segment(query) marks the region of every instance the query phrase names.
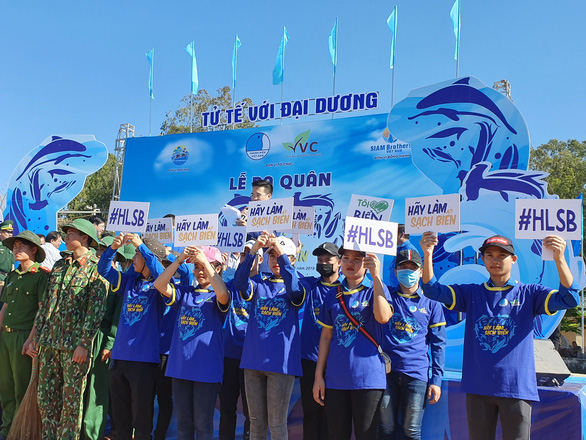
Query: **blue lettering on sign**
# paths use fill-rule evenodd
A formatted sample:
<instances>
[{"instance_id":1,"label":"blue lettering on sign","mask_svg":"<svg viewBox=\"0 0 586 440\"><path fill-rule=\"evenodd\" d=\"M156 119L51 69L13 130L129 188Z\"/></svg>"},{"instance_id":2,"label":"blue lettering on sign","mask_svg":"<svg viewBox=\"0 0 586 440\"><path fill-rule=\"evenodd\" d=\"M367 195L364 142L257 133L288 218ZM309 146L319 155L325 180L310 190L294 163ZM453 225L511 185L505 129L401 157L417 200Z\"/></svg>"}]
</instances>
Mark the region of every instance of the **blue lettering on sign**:
<instances>
[{"instance_id":1,"label":"blue lettering on sign","mask_svg":"<svg viewBox=\"0 0 586 440\"><path fill-rule=\"evenodd\" d=\"M265 207L259 206L250 209L250 216L260 216L264 215L264 213Z\"/></svg>"},{"instance_id":2,"label":"blue lettering on sign","mask_svg":"<svg viewBox=\"0 0 586 440\"><path fill-rule=\"evenodd\" d=\"M301 212L294 212L293 216L293 220L306 220L307 218L307 213Z\"/></svg>"},{"instance_id":3,"label":"blue lettering on sign","mask_svg":"<svg viewBox=\"0 0 586 440\"><path fill-rule=\"evenodd\" d=\"M559 209L557 210L553 219L552 220L549 209L523 208L523 209L518 219L518 227L520 231L527 231L531 227L532 231L561 232L574 232L579 228L576 220L576 213L571 210Z\"/></svg>"},{"instance_id":4,"label":"blue lettering on sign","mask_svg":"<svg viewBox=\"0 0 586 440\"><path fill-rule=\"evenodd\" d=\"M198 220L197 226L194 228L197 230L205 230L209 228L209 221L204 221L200 220L199 222Z\"/></svg>"},{"instance_id":5,"label":"blue lettering on sign","mask_svg":"<svg viewBox=\"0 0 586 440\"><path fill-rule=\"evenodd\" d=\"M268 208L267 215L281 214L283 209L283 206L281 205L276 205Z\"/></svg>"}]
</instances>

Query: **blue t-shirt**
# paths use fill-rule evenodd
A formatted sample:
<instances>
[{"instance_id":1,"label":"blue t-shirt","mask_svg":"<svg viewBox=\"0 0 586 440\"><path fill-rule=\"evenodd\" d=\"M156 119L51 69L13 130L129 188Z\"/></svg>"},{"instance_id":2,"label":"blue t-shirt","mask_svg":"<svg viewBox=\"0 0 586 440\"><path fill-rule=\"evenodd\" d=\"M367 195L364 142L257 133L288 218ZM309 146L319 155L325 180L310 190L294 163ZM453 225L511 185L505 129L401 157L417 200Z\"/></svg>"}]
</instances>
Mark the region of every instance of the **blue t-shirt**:
<instances>
[{"instance_id":1,"label":"blue t-shirt","mask_svg":"<svg viewBox=\"0 0 586 440\"><path fill-rule=\"evenodd\" d=\"M558 310L575 307L579 301L577 288L573 287L569 289L561 285L558 291L536 284L523 284L510 279L504 287L495 287L490 280L483 284L474 284L443 286L434 278L428 283L423 285L424 292L427 297L444 303L449 310L466 312L464 351L462 374L462 389L467 393L538 401L533 344L533 321L535 316L541 314L553 314Z\"/></svg>"},{"instance_id":2,"label":"blue t-shirt","mask_svg":"<svg viewBox=\"0 0 586 440\"><path fill-rule=\"evenodd\" d=\"M286 254L278 257L282 279L271 278L258 281L251 278L252 290L249 296L243 299L251 303L249 322L245 339L240 368L265 371L298 376L302 376L300 349L300 343L298 310L303 304L305 297L305 290L299 282L299 277ZM255 256L249 253L237 269L234 278L234 286L242 292L246 291L248 285L250 270Z\"/></svg>"},{"instance_id":3,"label":"blue t-shirt","mask_svg":"<svg viewBox=\"0 0 586 440\"><path fill-rule=\"evenodd\" d=\"M143 243L137 249L143 257L152 275L149 279L145 279L131 267L127 272L122 273L113 268L111 264L116 253L111 247L107 248L102 255L98 264L98 272L110 282L112 291L122 296L123 300L120 318L111 358L117 360L160 363L159 339L163 310L163 300L158 291L153 287L154 281L163 271L162 265Z\"/></svg>"},{"instance_id":4,"label":"blue t-shirt","mask_svg":"<svg viewBox=\"0 0 586 440\"><path fill-rule=\"evenodd\" d=\"M385 363L373 343L362 334L349 320L340 305L336 295L327 295L319 314L318 322L323 326L332 329L332 336L326 368L325 381L326 388L347 390L366 389L386 389ZM348 291L345 280L342 281L343 300L349 312L380 345L382 341L382 325L375 319L373 309L373 289L365 278L359 287ZM388 299L388 289L384 286L384 294Z\"/></svg>"},{"instance_id":5,"label":"blue t-shirt","mask_svg":"<svg viewBox=\"0 0 586 440\"><path fill-rule=\"evenodd\" d=\"M251 309L251 302L243 299L239 291L235 288L232 279L226 284L231 296L230 309L229 309L224 328L224 357L235 359L241 359L243 347ZM250 291L245 296L250 295Z\"/></svg>"},{"instance_id":6,"label":"blue t-shirt","mask_svg":"<svg viewBox=\"0 0 586 440\"><path fill-rule=\"evenodd\" d=\"M222 382L223 372L224 343L223 338L223 324L228 305L224 307L217 302L216 295L212 289L200 289L189 286L171 284L173 292L171 298L167 304L178 311L170 349L166 372L166 376L192 381L218 383Z\"/></svg>"},{"instance_id":7,"label":"blue t-shirt","mask_svg":"<svg viewBox=\"0 0 586 440\"><path fill-rule=\"evenodd\" d=\"M441 386L445 361L446 335L446 324L441 304L420 295L419 291L410 295L405 295L400 290L391 292L389 302L394 310L394 314L387 324L383 325L383 348L392 360L392 370L422 381L428 382L433 385ZM431 360L429 355L431 351Z\"/></svg>"},{"instance_id":8,"label":"blue t-shirt","mask_svg":"<svg viewBox=\"0 0 586 440\"><path fill-rule=\"evenodd\" d=\"M317 362L318 356L318 352L322 326L318 322L318 318L326 296L335 295L340 284L339 280L332 284L323 281L320 277L305 277L300 280L305 287L307 294L303 316L301 330L301 358Z\"/></svg>"}]
</instances>

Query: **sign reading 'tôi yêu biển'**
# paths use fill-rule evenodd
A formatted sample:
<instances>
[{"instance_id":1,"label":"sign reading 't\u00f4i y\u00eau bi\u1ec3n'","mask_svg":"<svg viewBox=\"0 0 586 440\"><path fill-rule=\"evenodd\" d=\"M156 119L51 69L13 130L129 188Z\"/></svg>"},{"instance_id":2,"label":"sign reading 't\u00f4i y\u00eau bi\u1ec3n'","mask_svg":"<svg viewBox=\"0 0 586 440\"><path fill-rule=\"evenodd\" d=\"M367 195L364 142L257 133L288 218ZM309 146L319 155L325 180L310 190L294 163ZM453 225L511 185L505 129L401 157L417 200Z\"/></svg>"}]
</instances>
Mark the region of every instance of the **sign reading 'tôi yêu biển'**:
<instances>
[{"instance_id":1,"label":"sign reading 't\u00f4i y\u00eau bi\u1ec3n'","mask_svg":"<svg viewBox=\"0 0 586 440\"><path fill-rule=\"evenodd\" d=\"M394 203L395 200L370 196L364 196L353 194L348 208L347 215L349 217L355 217L383 221L388 221L390 218Z\"/></svg>"},{"instance_id":2,"label":"sign reading 't\u00f4i y\u00eau bi\u1ec3n'","mask_svg":"<svg viewBox=\"0 0 586 440\"><path fill-rule=\"evenodd\" d=\"M439 233L455 232L460 230L460 194L448 194L443 195L408 198L405 199L405 232L409 234L421 234L427 231Z\"/></svg>"},{"instance_id":3,"label":"sign reading 't\u00f4i y\u00eau bi\u1ec3n'","mask_svg":"<svg viewBox=\"0 0 586 440\"><path fill-rule=\"evenodd\" d=\"M203 245L216 246L218 239L218 214L204 214L202 215L190 215L176 216L175 221L175 234L174 245L178 247Z\"/></svg>"},{"instance_id":4,"label":"sign reading 't\u00f4i y\u00eau bi\u1ec3n'","mask_svg":"<svg viewBox=\"0 0 586 440\"><path fill-rule=\"evenodd\" d=\"M248 209L247 232L254 232L266 230L271 231L288 231L292 229L293 215L293 208L294 198L282 198L280 199L272 199L261 201L250 201Z\"/></svg>"},{"instance_id":5,"label":"sign reading 't\u00f4i y\u00eau bi\u1ec3n'","mask_svg":"<svg viewBox=\"0 0 586 440\"><path fill-rule=\"evenodd\" d=\"M150 204L149 202L139 202L113 201L110 203L107 227L106 230L114 232L134 232L143 233L146 231L147 225L148 215Z\"/></svg>"},{"instance_id":6,"label":"sign reading 't\u00f4i y\u00eau bi\u1ec3n'","mask_svg":"<svg viewBox=\"0 0 586 440\"><path fill-rule=\"evenodd\" d=\"M350 217L346 217L345 223L344 242L344 249L366 252L390 255L392 256L396 255L397 245L397 234L398 224L393 222L387 222Z\"/></svg>"}]
</instances>

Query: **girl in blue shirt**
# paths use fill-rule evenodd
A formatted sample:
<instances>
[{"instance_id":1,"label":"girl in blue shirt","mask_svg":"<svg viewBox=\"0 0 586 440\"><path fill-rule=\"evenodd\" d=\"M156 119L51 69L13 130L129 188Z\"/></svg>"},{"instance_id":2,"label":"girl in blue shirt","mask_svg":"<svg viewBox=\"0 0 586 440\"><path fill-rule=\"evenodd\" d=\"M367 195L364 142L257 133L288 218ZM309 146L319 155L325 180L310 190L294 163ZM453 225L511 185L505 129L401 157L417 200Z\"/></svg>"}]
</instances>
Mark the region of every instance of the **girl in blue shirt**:
<instances>
[{"instance_id":1,"label":"girl in blue shirt","mask_svg":"<svg viewBox=\"0 0 586 440\"><path fill-rule=\"evenodd\" d=\"M386 385L385 364L375 345L353 325L346 315L339 302L338 295L342 298L349 312L380 345L382 341L382 325L388 322L394 313L387 300L389 296L387 288L382 283L380 272L380 261L376 255L340 248L342 273L345 277L336 295L330 295L325 298L318 320L322 327L313 391L314 398L320 405L324 405L330 434L332 439L350 439L352 432L352 422L354 422L354 433L357 440L375 439L377 430L377 415L381 399ZM365 276L368 268L372 277L372 286Z\"/></svg>"},{"instance_id":2,"label":"girl in blue shirt","mask_svg":"<svg viewBox=\"0 0 586 440\"><path fill-rule=\"evenodd\" d=\"M251 302L249 321L243 349L241 366L245 371L245 384L250 420L250 440L266 440L268 426L273 440L287 440L287 414L295 377L302 374L301 362L298 311L304 302L305 294L293 265L295 261L296 247L290 239L285 237L278 237L263 231L237 270L234 279L234 286L241 292L251 292L244 299ZM264 247L269 247L268 256L269 266L274 276L264 280L250 278L250 270L258 250ZM253 286L249 290L249 281Z\"/></svg>"},{"instance_id":3,"label":"girl in blue shirt","mask_svg":"<svg viewBox=\"0 0 586 440\"><path fill-rule=\"evenodd\" d=\"M217 396L223 373L223 325L225 314L229 307L230 295L221 277L222 258L218 249L205 246L200 248L192 247L185 248L181 255L158 277L154 284L158 291L171 300L167 304L179 311L178 319L173 333L166 374L173 378L173 396L177 413L177 440L193 440L195 434L198 440L213 440L213 417ZM188 259L194 264L194 276L198 287L173 284L171 280L179 265Z\"/></svg>"}]
</instances>

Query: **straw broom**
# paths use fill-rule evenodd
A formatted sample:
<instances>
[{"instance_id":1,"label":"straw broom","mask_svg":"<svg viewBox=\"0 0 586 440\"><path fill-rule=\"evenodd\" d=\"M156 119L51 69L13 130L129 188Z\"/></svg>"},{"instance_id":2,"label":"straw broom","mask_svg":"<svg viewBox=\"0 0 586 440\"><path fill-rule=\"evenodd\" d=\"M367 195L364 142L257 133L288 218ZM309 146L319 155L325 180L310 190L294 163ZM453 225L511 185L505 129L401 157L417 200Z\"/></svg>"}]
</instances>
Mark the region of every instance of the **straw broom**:
<instances>
[{"instance_id":1,"label":"straw broom","mask_svg":"<svg viewBox=\"0 0 586 440\"><path fill-rule=\"evenodd\" d=\"M20 405L12 424L7 440L41 440L42 430L42 422L38 406L38 399L37 395L38 387L38 357L34 357L32 361L32 371L30 381L26 392Z\"/></svg>"}]
</instances>

